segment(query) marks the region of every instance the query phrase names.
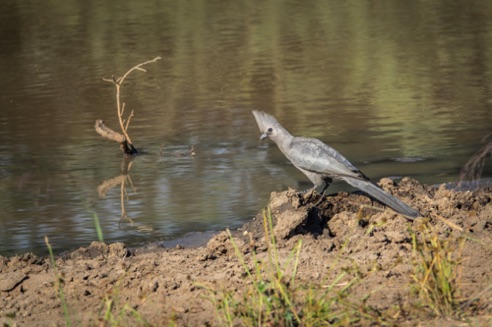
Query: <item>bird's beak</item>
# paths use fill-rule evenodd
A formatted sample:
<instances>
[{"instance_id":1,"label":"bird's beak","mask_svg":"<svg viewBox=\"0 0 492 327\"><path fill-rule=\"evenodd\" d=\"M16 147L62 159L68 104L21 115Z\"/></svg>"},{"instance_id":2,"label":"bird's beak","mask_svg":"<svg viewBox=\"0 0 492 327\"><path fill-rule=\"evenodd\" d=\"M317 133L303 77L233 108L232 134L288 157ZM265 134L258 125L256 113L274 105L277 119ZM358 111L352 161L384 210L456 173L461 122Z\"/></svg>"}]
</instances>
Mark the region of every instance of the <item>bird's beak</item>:
<instances>
[{"instance_id":1,"label":"bird's beak","mask_svg":"<svg viewBox=\"0 0 492 327\"><path fill-rule=\"evenodd\" d=\"M264 133L260 136L260 140L264 140L269 136L265 133Z\"/></svg>"}]
</instances>

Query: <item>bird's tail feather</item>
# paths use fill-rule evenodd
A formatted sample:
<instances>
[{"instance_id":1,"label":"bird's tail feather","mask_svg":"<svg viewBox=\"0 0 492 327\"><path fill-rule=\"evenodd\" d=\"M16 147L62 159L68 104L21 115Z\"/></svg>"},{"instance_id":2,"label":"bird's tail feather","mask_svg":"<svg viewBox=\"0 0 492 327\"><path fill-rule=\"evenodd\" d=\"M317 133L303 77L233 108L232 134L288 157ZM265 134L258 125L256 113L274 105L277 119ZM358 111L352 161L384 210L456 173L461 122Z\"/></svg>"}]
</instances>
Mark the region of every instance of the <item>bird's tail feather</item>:
<instances>
[{"instance_id":1,"label":"bird's tail feather","mask_svg":"<svg viewBox=\"0 0 492 327\"><path fill-rule=\"evenodd\" d=\"M392 195L384 191L383 189L369 181L362 180L346 177L344 179L348 184L361 190L383 203L390 207L410 220L414 220L416 218L421 216L419 212L403 202L399 199Z\"/></svg>"}]
</instances>

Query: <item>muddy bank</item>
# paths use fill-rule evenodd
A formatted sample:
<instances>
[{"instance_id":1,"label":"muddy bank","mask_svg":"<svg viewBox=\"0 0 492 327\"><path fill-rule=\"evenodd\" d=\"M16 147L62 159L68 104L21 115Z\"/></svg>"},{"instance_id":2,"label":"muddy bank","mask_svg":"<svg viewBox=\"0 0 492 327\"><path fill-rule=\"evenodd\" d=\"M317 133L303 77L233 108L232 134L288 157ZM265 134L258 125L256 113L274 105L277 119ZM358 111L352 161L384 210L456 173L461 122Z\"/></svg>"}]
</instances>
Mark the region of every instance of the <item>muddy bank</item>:
<instances>
[{"instance_id":1,"label":"muddy bank","mask_svg":"<svg viewBox=\"0 0 492 327\"><path fill-rule=\"evenodd\" d=\"M448 190L444 187L430 188L410 179L404 179L397 185L388 179L383 179L380 184L385 189L419 210L426 218L410 222L364 195L343 193L328 197L317 205L318 196L307 199L292 190L272 194L269 205L272 215L272 223L281 262L285 262L293 248L302 241L297 274L298 284L321 286L331 281L342 272L358 276L360 281L351 289L350 299L354 301L367 297L366 305L382 312L392 310L398 304L402 309L392 322L397 324L450 325L463 322L451 319L436 318L426 310L409 310L418 302L409 285L415 269L415 259L412 248L412 235L418 235L420 229L427 221L438 237L458 246L466 238L460 259L460 296L468 301L467 311L475 326L485 326L491 323L492 306L491 272L492 268L492 212L491 189L486 187L474 191L458 192ZM0 323L15 326L48 326L65 325L67 316L75 326L105 325L104 317L110 307L113 314L126 317L119 323L125 325L141 325L134 313L154 326L167 325L170 320L181 326L217 325L214 307L206 298L210 289L219 290L228 289L239 293L249 281L225 230L212 238L206 246L194 248L174 244L168 248L153 246L132 250L119 243L108 245L97 243L57 258L55 270L49 259L26 254L9 258L0 257ZM232 232L237 247L248 265L252 265L252 252L256 253L257 261L266 260L267 243L264 236L263 213L260 212L255 219ZM63 314L62 297L66 300L68 314ZM62 295L57 291L60 284L63 291Z\"/></svg>"}]
</instances>

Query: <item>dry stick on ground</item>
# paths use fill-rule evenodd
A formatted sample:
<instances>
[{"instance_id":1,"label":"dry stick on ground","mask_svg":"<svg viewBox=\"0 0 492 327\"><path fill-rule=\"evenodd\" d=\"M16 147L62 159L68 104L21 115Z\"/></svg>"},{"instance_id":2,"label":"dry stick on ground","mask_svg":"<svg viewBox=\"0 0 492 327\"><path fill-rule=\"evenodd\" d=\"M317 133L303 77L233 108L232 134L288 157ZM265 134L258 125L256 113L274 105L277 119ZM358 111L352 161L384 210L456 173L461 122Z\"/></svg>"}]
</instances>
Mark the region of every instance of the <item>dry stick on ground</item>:
<instances>
[{"instance_id":1,"label":"dry stick on ground","mask_svg":"<svg viewBox=\"0 0 492 327\"><path fill-rule=\"evenodd\" d=\"M116 87L116 93L117 111L120 127L123 135L114 131L106 126L102 120L96 120L95 129L97 133L104 137L117 142L120 143L120 147L123 152L128 155L133 155L138 153L132 142L128 133L129 122L134 115L133 109L127 119L123 118L125 103L120 101L120 89L126 77L134 70L139 70L145 72L147 71L141 67L147 64L155 62L161 59L161 57L157 57L152 60L141 63L128 70L123 76L117 79L114 76L110 79L103 78L104 81L113 83Z\"/></svg>"}]
</instances>

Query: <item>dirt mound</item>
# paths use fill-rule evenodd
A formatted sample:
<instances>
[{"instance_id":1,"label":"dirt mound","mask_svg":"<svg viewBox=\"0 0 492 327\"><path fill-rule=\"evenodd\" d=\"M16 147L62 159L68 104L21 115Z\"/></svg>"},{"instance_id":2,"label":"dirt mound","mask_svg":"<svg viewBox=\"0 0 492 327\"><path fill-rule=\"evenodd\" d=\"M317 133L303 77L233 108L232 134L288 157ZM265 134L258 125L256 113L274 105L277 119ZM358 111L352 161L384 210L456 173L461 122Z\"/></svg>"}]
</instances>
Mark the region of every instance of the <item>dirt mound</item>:
<instances>
[{"instance_id":1,"label":"dirt mound","mask_svg":"<svg viewBox=\"0 0 492 327\"><path fill-rule=\"evenodd\" d=\"M302 282L322 285L343 271L358 275L362 282L354 287L352 295L354 299L368 297L367 304L382 310L410 301L409 278L415 268L412 239L421 236L422 228L429 225L437 236L451 243L466 240L461 259L461 281L463 297L483 299L476 305L477 325L490 322L492 290L488 287L491 282L492 205L490 188L457 193L444 187L428 187L406 178L397 185L389 179L383 179L380 184L383 188L419 210L425 217L410 223L399 215L363 194L342 192L322 199L317 194L301 195L293 190L272 194L269 203L271 221L263 211L241 228L230 232L235 239L232 243L226 230L211 238L206 247L192 248L175 247L171 249L154 246L152 251L129 250L121 243L107 245L95 242L90 246L56 259L56 271L48 260L28 254L9 258L0 257L0 320L3 324L41 326L63 325L67 316L77 325L98 325L108 311L133 316L135 312L153 325L162 325L171 320L181 325L215 325L214 310L210 302L204 300L210 290L228 289L240 291L247 282L243 266L238 258L240 252L247 265L253 265L251 252L256 252L256 260L264 260L269 243L267 238L273 232L281 261L285 261L296 244L302 242L297 277ZM453 322L437 322L426 316L404 316L399 322L413 325L423 319L428 324L449 325ZM60 286L67 304L69 315L63 315Z\"/></svg>"}]
</instances>

